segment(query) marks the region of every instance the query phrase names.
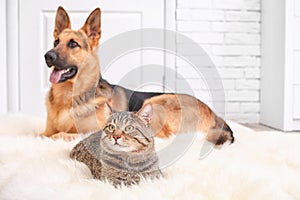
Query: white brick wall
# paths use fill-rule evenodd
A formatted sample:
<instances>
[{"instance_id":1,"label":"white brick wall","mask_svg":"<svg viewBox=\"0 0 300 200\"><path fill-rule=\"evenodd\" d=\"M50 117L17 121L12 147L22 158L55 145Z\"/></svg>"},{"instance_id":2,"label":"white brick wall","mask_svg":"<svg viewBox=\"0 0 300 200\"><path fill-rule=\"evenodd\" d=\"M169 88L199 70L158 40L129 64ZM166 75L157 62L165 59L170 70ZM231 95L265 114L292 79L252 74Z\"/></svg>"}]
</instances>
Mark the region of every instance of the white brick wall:
<instances>
[{"instance_id":1,"label":"white brick wall","mask_svg":"<svg viewBox=\"0 0 300 200\"><path fill-rule=\"evenodd\" d=\"M222 79L226 99L225 112L226 110L225 118L235 120L241 122L258 122L259 118L260 84L260 0L177 0L176 21L177 19L177 31L189 37L201 46L206 51L213 61L217 68ZM204 101L210 101L208 92L198 85L196 80L197 76L192 68L178 59L176 62L178 71L192 86L198 98ZM177 41L179 48L189 49L189 44L185 44L184 41ZM186 55L195 56L193 49L185 52ZM181 80L177 80L177 87L179 92L181 90L180 86ZM218 106L218 101L213 104Z\"/></svg>"}]
</instances>

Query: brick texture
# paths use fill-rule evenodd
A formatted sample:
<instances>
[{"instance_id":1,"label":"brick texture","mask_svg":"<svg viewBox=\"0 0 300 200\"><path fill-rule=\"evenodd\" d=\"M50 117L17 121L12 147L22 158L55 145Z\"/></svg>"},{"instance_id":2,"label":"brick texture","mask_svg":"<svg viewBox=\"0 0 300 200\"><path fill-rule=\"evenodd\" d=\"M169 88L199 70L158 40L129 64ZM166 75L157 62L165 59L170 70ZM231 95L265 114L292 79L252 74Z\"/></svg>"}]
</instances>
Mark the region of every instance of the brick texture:
<instances>
[{"instance_id":1,"label":"brick texture","mask_svg":"<svg viewBox=\"0 0 300 200\"><path fill-rule=\"evenodd\" d=\"M188 82L193 90L195 95L213 108L216 112L221 111L226 113L219 113L227 119L245 123L254 123L259 121L260 103L260 74L261 56L260 47L261 39L260 35L261 27L260 28L261 15L260 0L177 0L176 18L177 28L178 32L188 37L204 49L214 64L217 69L217 77L221 78L224 90L225 98L225 102L222 103L222 92L218 91L213 99L211 93L215 91L217 87L208 88L205 82L206 77L200 76L195 71L188 63L176 58L177 72L180 76L176 82L178 92L184 92L184 87L181 86L184 77L184 82ZM178 49L188 56L198 56L190 44L180 39L176 41Z\"/></svg>"}]
</instances>

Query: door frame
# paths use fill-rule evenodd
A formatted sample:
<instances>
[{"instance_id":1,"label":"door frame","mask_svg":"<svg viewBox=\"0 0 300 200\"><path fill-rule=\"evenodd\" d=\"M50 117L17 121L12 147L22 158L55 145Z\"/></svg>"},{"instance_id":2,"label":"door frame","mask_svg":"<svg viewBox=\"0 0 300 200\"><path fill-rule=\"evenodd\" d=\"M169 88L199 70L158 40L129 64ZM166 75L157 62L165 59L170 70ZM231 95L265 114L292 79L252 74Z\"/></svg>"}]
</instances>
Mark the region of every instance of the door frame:
<instances>
[{"instance_id":1,"label":"door frame","mask_svg":"<svg viewBox=\"0 0 300 200\"><path fill-rule=\"evenodd\" d=\"M7 112L18 112L20 109L20 97L19 92L20 94L19 85L20 81L19 76L20 78L19 69L19 14L18 16L19 8L19 0L6 0L6 12L7 16L6 21L7 22L6 31L7 35L6 36L7 43L6 54L6 68L7 74L6 78L7 92Z\"/></svg>"},{"instance_id":2,"label":"door frame","mask_svg":"<svg viewBox=\"0 0 300 200\"><path fill-rule=\"evenodd\" d=\"M0 49L0 75L0 113L1 115L6 113L7 111L7 59L7 53L6 55L7 48L6 44L7 40L6 31L6 1L0 1L0 25L4 31L1 31L0 34L0 39L2 46Z\"/></svg>"},{"instance_id":3,"label":"door frame","mask_svg":"<svg viewBox=\"0 0 300 200\"><path fill-rule=\"evenodd\" d=\"M7 97L5 101L8 104L4 104L4 108L0 107L0 112L4 111L12 112L16 112L20 111L20 84L19 53L20 55L19 48L19 31L19 8L20 10L19 1L21 0L5 0L0 2L1 8L6 8L6 13L7 18L1 18L1 24L4 23L9 25L6 28L6 37L7 45L6 52L4 61L0 63L7 67L3 69L4 73L0 73L1 80L4 80L4 86L1 85L0 91L4 90L3 94ZM176 1L172 0L164 0L164 25L165 29L172 30L176 31L176 20L175 15L176 5ZM171 66L176 62L171 60L166 60L166 64ZM3 6L2 4L7 4ZM3 37L1 33L1 38ZM2 106L2 100L1 103Z\"/></svg>"}]
</instances>

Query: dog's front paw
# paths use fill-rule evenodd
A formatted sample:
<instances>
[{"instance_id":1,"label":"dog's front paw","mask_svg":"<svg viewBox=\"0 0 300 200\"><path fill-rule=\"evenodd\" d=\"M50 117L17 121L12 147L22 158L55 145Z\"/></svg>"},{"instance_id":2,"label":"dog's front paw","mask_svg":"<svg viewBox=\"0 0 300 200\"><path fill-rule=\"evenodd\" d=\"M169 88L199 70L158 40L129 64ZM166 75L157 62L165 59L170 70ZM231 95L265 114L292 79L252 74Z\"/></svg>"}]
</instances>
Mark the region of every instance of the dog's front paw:
<instances>
[{"instance_id":1,"label":"dog's front paw","mask_svg":"<svg viewBox=\"0 0 300 200\"><path fill-rule=\"evenodd\" d=\"M56 134L55 134L50 137L51 138L55 140L62 139L66 141L71 141L77 138L78 136L78 134L76 133L72 133L60 132Z\"/></svg>"}]
</instances>

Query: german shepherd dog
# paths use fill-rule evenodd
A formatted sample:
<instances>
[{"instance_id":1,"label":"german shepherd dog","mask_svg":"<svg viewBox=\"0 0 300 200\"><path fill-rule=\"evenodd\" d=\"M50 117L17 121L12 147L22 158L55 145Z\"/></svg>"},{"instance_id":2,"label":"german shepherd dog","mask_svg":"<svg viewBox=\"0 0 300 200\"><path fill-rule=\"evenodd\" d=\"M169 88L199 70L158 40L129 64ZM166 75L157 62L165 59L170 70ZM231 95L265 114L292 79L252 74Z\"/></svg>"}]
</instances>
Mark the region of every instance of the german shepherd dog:
<instances>
[{"instance_id":1,"label":"german shepherd dog","mask_svg":"<svg viewBox=\"0 0 300 200\"><path fill-rule=\"evenodd\" d=\"M101 12L99 8L96 9L90 14L82 28L76 31L71 29L71 25L69 17L66 11L61 7L59 7L56 14L54 36L54 47L45 54L45 60L48 67L53 69L50 76L51 88L47 96L46 102L48 114L47 119L47 127L43 134L45 136L55 138L63 138L67 140L71 139L79 133L89 133L102 129L110 113L109 107L116 111L137 111L147 105L151 104L153 112L152 120L150 125L157 137L167 137L171 135L184 132L199 131L205 134L207 140L217 145L221 145L227 141L234 142L233 132L223 119L219 117L205 104L199 100L191 96L183 94L152 93L144 92L135 92L117 85L113 85L109 83L101 77L97 49L101 35Z\"/></svg>"}]
</instances>

